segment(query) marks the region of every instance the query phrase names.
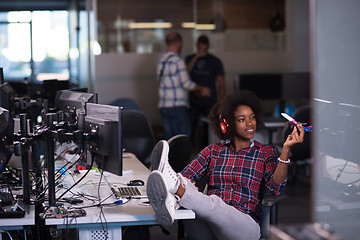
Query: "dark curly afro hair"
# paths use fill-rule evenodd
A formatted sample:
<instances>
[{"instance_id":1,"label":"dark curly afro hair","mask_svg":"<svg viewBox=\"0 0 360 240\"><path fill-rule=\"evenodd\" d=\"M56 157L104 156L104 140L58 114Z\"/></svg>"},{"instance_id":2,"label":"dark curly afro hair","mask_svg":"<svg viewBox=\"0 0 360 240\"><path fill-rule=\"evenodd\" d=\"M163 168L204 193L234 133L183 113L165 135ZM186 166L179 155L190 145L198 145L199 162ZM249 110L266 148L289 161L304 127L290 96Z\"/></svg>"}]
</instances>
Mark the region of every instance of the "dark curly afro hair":
<instances>
[{"instance_id":1,"label":"dark curly afro hair","mask_svg":"<svg viewBox=\"0 0 360 240\"><path fill-rule=\"evenodd\" d=\"M234 113L237 108L242 105L249 106L254 112L257 125L257 129L264 128L264 123L262 117L262 108L260 100L254 93L248 90L240 90L232 93L228 95L221 101L216 103L211 110L209 116L210 122L213 129L215 133L220 139L224 140L228 139L232 139L236 136L235 124L235 120ZM220 114L223 119L225 119L228 125L228 134L223 134L219 126L219 118Z\"/></svg>"}]
</instances>

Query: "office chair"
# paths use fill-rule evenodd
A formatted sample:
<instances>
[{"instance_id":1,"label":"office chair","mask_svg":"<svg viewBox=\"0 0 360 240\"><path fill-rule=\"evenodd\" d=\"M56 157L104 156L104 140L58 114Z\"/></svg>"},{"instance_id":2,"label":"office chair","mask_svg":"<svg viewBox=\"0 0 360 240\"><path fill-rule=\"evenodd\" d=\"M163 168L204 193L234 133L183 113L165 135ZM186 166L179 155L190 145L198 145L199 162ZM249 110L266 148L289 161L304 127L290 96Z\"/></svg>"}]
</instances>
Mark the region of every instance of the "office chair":
<instances>
[{"instance_id":1,"label":"office chair","mask_svg":"<svg viewBox=\"0 0 360 240\"><path fill-rule=\"evenodd\" d=\"M264 197L262 201L262 216L260 224L260 231L261 235L260 240L264 240L268 239L269 235L270 225L277 225L278 223L278 207L280 202L286 198L287 197L283 194L282 194L278 196L274 195L269 192L271 191L265 190L264 195Z\"/></svg>"},{"instance_id":2,"label":"office chair","mask_svg":"<svg viewBox=\"0 0 360 240\"><path fill-rule=\"evenodd\" d=\"M182 134L179 134L174 136L168 140L169 148L169 152L168 156L169 158L169 162L171 166L174 170L176 172L181 172L190 161L191 159L191 149L192 145L190 137L186 135ZM180 239L184 237L184 228L182 220L177 220L178 226L178 239Z\"/></svg>"},{"instance_id":3,"label":"office chair","mask_svg":"<svg viewBox=\"0 0 360 240\"><path fill-rule=\"evenodd\" d=\"M168 140L169 148L169 162L171 166L174 170L176 172L181 172L188 163L190 162L191 158L191 140L188 136L183 134L179 134L179 135L174 136Z\"/></svg>"},{"instance_id":4,"label":"office chair","mask_svg":"<svg viewBox=\"0 0 360 240\"><path fill-rule=\"evenodd\" d=\"M123 107L124 110L140 110L139 106L137 104L133 99L129 98L120 98L116 99L112 102L109 104L115 106Z\"/></svg>"},{"instance_id":5,"label":"office chair","mask_svg":"<svg viewBox=\"0 0 360 240\"><path fill-rule=\"evenodd\" d=\"M297 144L292 147L290 156L291 162L289 166L291 170L289 174L288 181L288 185L291 187L290 192L294 193L295 186L298 176L298 165L304 165L307 171L309 167L309 160L311 156L311 137L309 133L305 133L304 139L303 143ZM296 109L292 117L299 122L306 123L310 123L311 119L311 111L310 106L303 106L297 109ZM293 129L288 125L284 127L282 134L284 141Z\"/></svg>"},{"instance_id":6,"label":"office chair","mask_svg":"<svg viewBox=\"0 0 360 240\"><path fill-rule=\"evenodd\" d=\"M122 116L122 146L125 152L130 152L134 154L145 166L150 167L150 156L153 149L155 145L155 137L151 126L147 118L143 112L135 110L124 110Z\"/></svg>"}]
</instances>

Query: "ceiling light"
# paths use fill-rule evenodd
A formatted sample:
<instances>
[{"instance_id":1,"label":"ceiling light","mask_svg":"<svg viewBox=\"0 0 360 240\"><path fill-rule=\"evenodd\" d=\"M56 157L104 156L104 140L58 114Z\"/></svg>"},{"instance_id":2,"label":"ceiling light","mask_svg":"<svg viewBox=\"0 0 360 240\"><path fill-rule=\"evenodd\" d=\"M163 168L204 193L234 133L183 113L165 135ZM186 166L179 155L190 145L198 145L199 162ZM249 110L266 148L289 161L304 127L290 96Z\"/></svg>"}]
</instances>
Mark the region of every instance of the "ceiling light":
<instances>
[{"instance_id":1,"label":"ceiling light","mask_svg":"<svg viewBox=\"0 0 360 240\"><path fill-rule=\"evenodd\" d=\"M193 22L184 22L180 25L184 28L195 28L195 23Z\"/></svg>"},{"instance_id":2,"label":"ceiling light","mask_svg":"<svg viewBox=\"0 0 360 240\"><path fill-rule=\"evenodd\" d=\"M193 22L183 22L182 25L183 28L195 28L197 30L215 30L215 24L196 24Z\"/></svg>"},{"instance_id":3,"label":"ceiling light","mask_svg":"<svg viewBox=\"0 0 360 240\"><path fill-rule=\"evenodd\" d=\"M131 29L148 29L165 28L171 28L172 26L172 24L168 22L139 22L135 23L129 23L128 27Z\"/></svg>"}]
</instances>

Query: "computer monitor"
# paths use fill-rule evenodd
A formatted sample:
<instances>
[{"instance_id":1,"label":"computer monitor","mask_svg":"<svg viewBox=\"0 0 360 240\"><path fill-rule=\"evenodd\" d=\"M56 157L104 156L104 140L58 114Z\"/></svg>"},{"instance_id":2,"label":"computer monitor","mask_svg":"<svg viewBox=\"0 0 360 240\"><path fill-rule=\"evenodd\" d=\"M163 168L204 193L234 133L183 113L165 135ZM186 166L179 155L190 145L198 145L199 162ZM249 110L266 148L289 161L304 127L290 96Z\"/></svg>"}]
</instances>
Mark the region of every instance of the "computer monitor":
<instances>
[{"instance_id":1,"label":"computer monitor","mask_svg":"<svg viewBox=\"0 0 360 240\"><path fill-rule=\"evenodd\" d=\"M3 69L4 68L0 67L0 84L3 84L4 82L4 78Z\"/></svg>"},{"instance_id":2,"label":"computer monitor","mask_svg":"<svg viewBox=\"0 0 360 240\"><path fill-rule=\"evenodd\" d=\"M15 93L16 96L18 97L22 96L26 96L30 97L28 90L30 89L29 84L22 81L10 81L12 82L8 82L13 89L14 89Z\"/></svg>"},{"instance_id":3,"label":"computer monitor","mask_svg":"<svg viewBox=\"0 0 360 240\"><path fill-rule=\"evenodd\" d=\"M9 83L8 84L7 82L0 85L0 107L7 109L11 113L9 114L14 115L14 112L13 99L15 95L15 91L14 90Z\"/></svg>"},{"instance_id":4,"label":"computer monitor","mask_svg":"<svg viewBox=\"0 0 360 240\"><path fill-rule=\"evenodd\" d=\"M235 83L235 89L240 90L249 90L253 92L262 100L278 100L282 98L282 74L267 74L238 74Z\"/></svg>"},{"instance_id":5,"label":"computer monitor","mask_svg":"<svg viewBox=\"0 0 360 240\"><path fill-rule=\"evenodd\" d=\"M82 92L87 93L88 92L88 88L84 87L86 88L75 88L67 89L71 91Z\"/></svg>"},{"instance_id":6,"label":"computer monitor","mask_svg":"<svg viewBox=\"0 0 360 240\"><path fill-rule=\"evenodd\" d=\"M284 73L282 77L282 98L285 100L307 100L307 102L310 98L310 73L308 72L297 72L293 73Z\"/></svg>"},{"instance_id":7,"label":"computer monitor","mask_svg":"<svg viewBox=\"0 0 360 240\"><path fill-rule=\"evenodd\" d=\"M84 109L85 105L86 102L95 103L99 102L98 101L97 94L87 93L78 91L64 90L60 90L62 91L58 91L56 97L55 101L55 105L56 111L62 111L66 112L75 111L79 109Z\"/></svg>"},{"instance_id":8,"label":"computer monitor","mask_svg":"<svg viewBox=\"0 0 360 240\"><path fill-rule=\"evenodd\" d=\"M246 74L241 74L237 75L235 82L235 89L243 90L244 89L250 90L256 94L260 99L265 100L309 100L310 96L310 72L293 72L291 73L282 73L264 74L260 73Z\"/></svg>"},{"instance_id":9,"label":"computer monitor","mask_svg":"<svg viewBox=\"0 0 360 240\"><path fill-rule=\"evenodd\" d=\"M85 144L86 149L90 152L92 157L99 168L101 169L115 174L121 176L123 167L122 164L122 107L100 104L86 103L85 132L96 132L95 142L89 142Z\"/></svg>"},{"instance_id":10,"label":"computer monitor","mask_svg":"<svg viewBox=\"0 0 360 240\"><path fill-rule=\"evenodd\" d=\"M56 96L57 92L61 90L69 89L69 81L65 80L49 79L43 81L43 86L44 94L43 98L48 100L48 104L50 108L53 108L55 104Z\"/></svg>"},{"instance_id":11,"label":"computer monitor","mask_svg":"<svg viewBox=\"0 0 360 240\"><path fill-rule=\"evenodd\" d=\"M9 162L12 155L8 150L7 152L7 147L13 145L14 135L14 121L10 113L7 109L0 107L0 171L3 171Z\"/></svg>"}]
</instances>

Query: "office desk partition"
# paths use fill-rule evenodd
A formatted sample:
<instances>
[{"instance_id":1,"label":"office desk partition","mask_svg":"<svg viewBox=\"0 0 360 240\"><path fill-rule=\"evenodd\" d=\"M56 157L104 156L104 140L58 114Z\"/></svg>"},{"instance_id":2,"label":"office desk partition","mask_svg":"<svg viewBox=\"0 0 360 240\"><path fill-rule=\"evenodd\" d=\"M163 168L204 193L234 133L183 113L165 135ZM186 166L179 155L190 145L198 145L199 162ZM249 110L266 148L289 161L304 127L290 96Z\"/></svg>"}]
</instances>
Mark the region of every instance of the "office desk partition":
<instances>
[{"instance_id":1,"label":"office desk partition","mask_svg":"<svg viewBox=\"0 0 360 240\"><path fill-rule=\"evenodd\" d=\"M79 228L79 239L121 239L121 226L144 225L156 225L157 223L153 209L149 204L144 203L148 198L142 199L132 199L127 203L122 205L85 208L87 214L83 217L78 217L74 219L64 219L48 218L44 221L46 225L53 225L59 228ZM108 197L112 194L109 185L125 185L129 180L136 179L142 179L146 185L147 178L150 172L133 154L124 154L123 161L123 176L117 176L107 172L103 174L106 178L103 177L99 187L100 174L92 170L84 180L80 182L78 186L73 189L72 193L77 191L97 197L99 192L102 199L109 197L104 203L111 203L117 200L114 196ZM175 219L191 219L195 218L195 214L190 210L180 209L175 212ZM82 173L77 176L70 177L66 176L66 180L63 184L70 184L81 177ZM84 200L84 203L75 206L78 207L87 206L93 203Z\"/></svg>"}]
</instances>

